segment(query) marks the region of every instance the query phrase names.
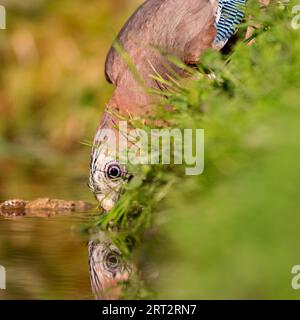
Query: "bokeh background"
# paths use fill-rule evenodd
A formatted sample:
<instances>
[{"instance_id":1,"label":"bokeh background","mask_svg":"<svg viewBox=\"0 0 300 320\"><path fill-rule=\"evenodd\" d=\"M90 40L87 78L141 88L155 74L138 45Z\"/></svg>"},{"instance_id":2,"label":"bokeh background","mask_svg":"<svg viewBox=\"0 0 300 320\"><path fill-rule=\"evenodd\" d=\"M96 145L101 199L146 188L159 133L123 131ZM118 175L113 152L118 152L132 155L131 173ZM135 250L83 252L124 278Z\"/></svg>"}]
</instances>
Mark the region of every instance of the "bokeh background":
<instances>
[{"instance_id":1,"label":"bokeh background","mask_svg":"<svg viewBox=\"0 0 300 320\"><path fill-rule=\"evenodd\" d=\"M89 148L81 144L82 140L91 142L103 109L112 90L111 86L104 80L104 60L112 41L128 17L141 1L133 0L92 1L68 0L64 1L54 0L2 0L0 4L5 5L7 12L7 30L0 31L0 165L1 169L0 182L0 200L15 197L50 196L89 197L89 190L84 191L79 185L71 181L65 182L66 178L87 180L89 155Z\"/></svg>"},{"instance_id":2,"label":"bokeh background","mask_svg":"<svg viewBox=\"0 0 300 320\"><path fill-rule=\"evenodd\" d=\"M258 29L255 45L249 46L242 41L235 47L228 63L227 57L215 52L209 52L203 56L201 62L207 70L213 70L217 76L216 83L204 77L196 77L181 91L169 97L170 102L177 112L170 114L181 128L205 128L205 173L197 177L181 176L181 170L149 169L153 184L141 179L124 196L124 217L134 207L144 207L144 215L154 220L154 230L146 232L134 255L144 274L136 282L138 288L130 287L123 297L144 298L263 299L286 298L299 299L300 292L291 288L292 266L300 264L299 244L300 208L299 194L300 186L299 108L300 76L300 30L291 28L291 8L298 3L294 0L285 8L274 1L267 10L261 10L255 1L251 1L250 15L263 27ZM93 201L87 183L90 148L80 142L91 142L103 109L113 89L104 79L103 70L105 56L118 30L141 1L133 0L50 0L0 0L7 10L7 30L0 30L0 199L50 197ZM92 299L89 285L86 240L79 231L81 225L87 221L89 215L67 216L44 218L0 219L0 265L7 267L7 291L0 291L1 298L79 298Z\"/></svg>"},{"instance_id":3,"label":"bokeh background","mask_svg":"<svg viewBox=\"0 0 300 320\"><path fill-rule=\"evenodd\" d=\"M103 109L113 88L104 79L104 59L113 39L122 25L140 1L132 0L93 0L89 1L77 0L1 0L0 4L5 6L7 14L7 30L0 30L0 202L9 199L20 198L28 200L43 197L94 201L87 185L90 147L80 143L85 141L91 142ZM87 218L67 216L48 218L28 218L15 221L0 219L0 264L7 268L7 291L0 291L0 299L42 299L92 298L89 282L88 271L86 239L80 235L78 228Z\"/></svg>"}]
</instances>

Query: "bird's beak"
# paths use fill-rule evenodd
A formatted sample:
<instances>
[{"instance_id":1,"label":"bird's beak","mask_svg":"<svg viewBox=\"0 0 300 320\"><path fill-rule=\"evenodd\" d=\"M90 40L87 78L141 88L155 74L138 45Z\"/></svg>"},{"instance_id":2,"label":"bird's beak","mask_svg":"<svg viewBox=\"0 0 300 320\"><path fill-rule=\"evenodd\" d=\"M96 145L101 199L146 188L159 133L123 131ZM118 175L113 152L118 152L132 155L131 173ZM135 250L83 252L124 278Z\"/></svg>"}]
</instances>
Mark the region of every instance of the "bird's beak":
<instances>
[{"instance_id":1,"label":"bird's beak","mask_svg":"<svg viewBox=\"0 0 300 320\"><path fill-rule=\"evenodd\" d=\"M109 196L104 194L95 194L96 198L98 201L102 209L106 212L107 212L113 209L117 201L117 193L116 195L112 195L110 194Z\"/></svg>"},{"instance_id":2,"label":"bird's beak","mask_svg":"<svg viewBox=\"0 0 300 320\"><path fill-rule=\"evenodd\" d=\"M131 174L127 173L126 177L125 178L127 182L130 182L134 176Z\"/></svg>"}]
</instances>

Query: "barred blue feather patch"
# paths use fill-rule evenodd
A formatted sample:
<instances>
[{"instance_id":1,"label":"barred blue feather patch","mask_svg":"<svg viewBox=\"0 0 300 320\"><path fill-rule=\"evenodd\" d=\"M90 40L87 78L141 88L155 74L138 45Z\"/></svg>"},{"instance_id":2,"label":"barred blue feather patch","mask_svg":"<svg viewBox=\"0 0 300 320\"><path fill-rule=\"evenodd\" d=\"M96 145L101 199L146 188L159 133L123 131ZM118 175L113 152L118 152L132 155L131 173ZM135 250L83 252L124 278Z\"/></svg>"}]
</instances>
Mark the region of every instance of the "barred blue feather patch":
<instances>
[{"instance_id":1,"label":"barred blue feather patch","mask_svg":"<svg viewBox=\"0 0 300 320\"><path fill-rule=\"evenodd\" d=\"M242 21L244 17L245 13L246 1L248 0L219 0L218 7L218 11L216 19L216 23L215 25L217 30L217 34L215 40L215 45L221 48L225 45L232 35L233 36L235 34L237 27Z\"/></svg>"}]
</instances>

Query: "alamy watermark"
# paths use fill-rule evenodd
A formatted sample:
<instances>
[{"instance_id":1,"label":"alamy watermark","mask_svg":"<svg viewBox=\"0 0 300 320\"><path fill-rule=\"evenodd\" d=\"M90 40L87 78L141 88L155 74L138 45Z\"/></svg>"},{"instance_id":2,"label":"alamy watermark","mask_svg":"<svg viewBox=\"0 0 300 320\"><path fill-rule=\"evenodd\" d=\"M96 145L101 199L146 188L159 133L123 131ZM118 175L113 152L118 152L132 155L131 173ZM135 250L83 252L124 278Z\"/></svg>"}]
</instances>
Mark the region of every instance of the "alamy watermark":
<instances>
[{"instance_id":1,"label":"alamy watermark","mask_svg":"<svg viewBox=\"0 0 300 320\"><path fill-rule=\"evenodd\" d=\"M6 29L6 10L4 6L0 5L0 29Z\"/></svg>"},{"instance_id":2,"label":"alamy watermark","mask_svg":"<svg viewBox=\"0 0 300 320\"><path fill-rule=\"evenodd\" d=\"M181 129L176 128L172 129L154 129L146 130L137 128L129 130L127 125L127 121L120 121L118 125L118 130L108 129L101 129L96 133L93 156L93 162L100 158L102 162L104 157L117 159L120 164L124 165L129 163L134 165L141 164L162 164L167 165L172 164L179 165L183 164L186 166L185 171L186 175L201 175L204 169L204 129Z\"/></svg>"},{"instance_id":3,"label":"alamy watermark","mask_svg":"<svg viewBox=\"0 0 300 320\"><path fill-rule=\"evenodd\" d=\"M294 17L292 19L291 25L293 29L297 30L300 29L300 3L299 5L295 5L292 9L292 13Z\"/></svg>"},{"instance_id":4,"label":"alamy watermark","mask_svg":"<svg viewBox=\"0 0 300 320\"><path fill-rule=\"evenodd\" d=\"M6 288L6 271L5 267L4 267L0 265L0 290L5 290Z\"/></svg>"},{"instance_id":5,"label":"alamy watermark","mask_svg":"<svg viewBox=\"0 0 300 320\"><path fill-rule=\"evenodd\" d=\"M291 10L292 17L291 24L292 29L297 30L299 30L300 28L300 4L298 5L294 5ZM290 0L281 0L279 2L282 6L283 9L287 4L291 3L290 2Z\"/></svg>"},{"instance_id":6,"label":"alamy watermark","mask_svg":"<svg viewBox=\"0 0 300 320\"><path fill-rule=\"evenodd\" d=\"M294 274L294 277L292 278L291 285L294 290L299 290L300 288L300 265L294 265L292 268L291 273Z\"/></svg>"}]
</instances>

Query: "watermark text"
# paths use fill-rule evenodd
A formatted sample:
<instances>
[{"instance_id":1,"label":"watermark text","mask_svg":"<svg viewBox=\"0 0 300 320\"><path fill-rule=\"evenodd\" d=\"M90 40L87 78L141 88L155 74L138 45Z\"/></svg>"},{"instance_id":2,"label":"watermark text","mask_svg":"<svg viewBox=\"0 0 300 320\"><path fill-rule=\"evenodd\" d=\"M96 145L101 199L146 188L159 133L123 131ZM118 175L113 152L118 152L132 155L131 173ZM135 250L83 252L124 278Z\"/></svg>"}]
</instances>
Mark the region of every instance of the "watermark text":
<instances>
[{"instance_id":1,"label":"watermark text","mask_svg":"<svg viewBox=\"0 0 300 320\"><path fill-rule=\"evenodd\" d=\"M120 164L124 165L130 163L135 165L140 164L161 164L166 165L173 164L177 165L184 164L186 175L199 175L203 173L204 167L204 129L152 129L148 131L141 129L129 129L126 121L120 121L118 130L106 129L99 130L95 137L94 152L94 162L100 154L117 159Z\"/></svg>"},{"instance_id":2,"label":"watermark text","mask_svg":"<svg viewBox=\"0 0 300 320\"><path fill-rule=\"evenodd\" d=\"M0 290L5 290L6 288L6 271L5 267L4 267L0 265Z\"/></svg>"},{"instance_id":3,"label":"watermark text","mask_svg":"<svg viewBox=\"0 0 300 320\"><path fill-rule=\"evenodd\" d=\"M0 29L6 29L6 10L4 6L0 5Z\"/></svg>"}]
</instances>

